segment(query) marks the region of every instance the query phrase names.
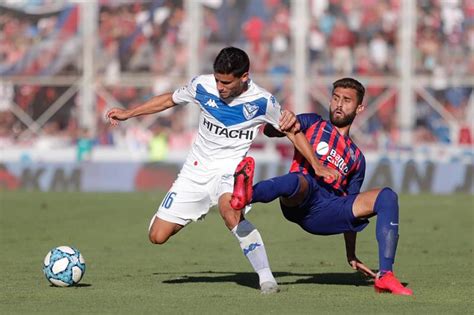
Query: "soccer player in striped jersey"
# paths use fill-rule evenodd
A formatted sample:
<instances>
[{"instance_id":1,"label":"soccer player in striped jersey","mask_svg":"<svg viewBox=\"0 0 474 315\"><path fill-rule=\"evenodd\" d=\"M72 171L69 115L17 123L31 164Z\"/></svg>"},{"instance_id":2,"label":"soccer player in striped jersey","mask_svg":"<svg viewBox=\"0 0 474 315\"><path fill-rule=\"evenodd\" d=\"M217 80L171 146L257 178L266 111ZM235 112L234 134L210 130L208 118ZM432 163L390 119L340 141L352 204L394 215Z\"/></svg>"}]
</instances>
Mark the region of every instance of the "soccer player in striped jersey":
<instances>
[{"instance_id":1,"label":"soccer player in striped jersey","mask_svg":"<svg viewBox=\"0 0 474 315\"><path fill-rule=\"evenodd\" d=\"M261 202L267 203L279 197L282 212L286 219L299 225L307 232L318 235L344 234L347 259L352 268L375 278L375 289L379 292L385 291L402 295L413 295L412 291L402 285L392 272L398 240L399 216L398 195L388 187L360 192L365 174L365 158L361 151L352 141L349 135L350 128L355 117L364 110L363 100L365 89L361 83L352 78L343 78L333 83L332 97L330 103L330 120L326 121L316 114L305 114L297 115L299 127L312 146L316 157L322 165L337 170L338 175L331 179L327 176L323 178L302 155L296 149L290 172L285 175L262 181L252 186L254 162L251 157L244 158L234 173L234 190L230 205L236 210L250 203ZM364 229L369 223L367 219L377 214L376 231L379 255L379 271L377 275L359 260L355 254L356 234ZM264 133L268 136L282 136L286 134L266 124Z\"/></svg>"},{"instance_id":2,"label":"soccer player in striped jersey","mask_svg":"<svg viewBox=\"0 0 474 315\"><path fill-rule=\"evenodd\" d=\"M246 154L258 133L259 127L265 123L273 125L276 129L289 130L296 124L295 114L282 109L275 97L252 81L249 76L250 62L248 56L243 50L233 47L226 47L220 51L214 62L214 73L195 77L186 85L172 92L159 95L132 109L112 108L106 115L112 125L117 125L121 121L138 116L157 113L178 105L192 104L200 108L198 135L177 178L149 223L149 240L155 244L164 244L173 235L190 223L204 218L212 206L217 205L226 225L237 239L243 252L258 275L261 292L265 294L278 292L279 288L271 271L261 235L251 222L244 218L244 211L234 211L229 203L233 189L233 171ZM303 135L292 135L291 139L296 147L303 152L309 159L313 158L312 149ZM318 171L327 176L335 171L321 166Z\"/></svg>"}]
</instances>

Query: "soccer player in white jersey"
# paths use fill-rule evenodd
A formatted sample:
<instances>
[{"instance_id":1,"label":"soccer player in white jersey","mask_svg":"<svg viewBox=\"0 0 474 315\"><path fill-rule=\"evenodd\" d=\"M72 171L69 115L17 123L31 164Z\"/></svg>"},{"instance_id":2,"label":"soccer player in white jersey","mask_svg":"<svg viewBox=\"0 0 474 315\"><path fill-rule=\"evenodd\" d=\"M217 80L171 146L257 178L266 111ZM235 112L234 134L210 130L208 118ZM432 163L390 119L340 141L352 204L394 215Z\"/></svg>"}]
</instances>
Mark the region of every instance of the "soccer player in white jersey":
<instances>
[{"instance_id":1,"label":"soccer player in white jersey","mask_svg":"<svg viewBox=\"0 0 474 315\"><path fill-rule=\"evenodd\" d=\"M207 214L211 206L217 205L226 225L236 237L244 254L248 259L259 277L261 292L265 294L278 292L279 288L272 274L261 235L255 227L245 218L242 211L236 211L229 205L233 189L233 174L237 165L247 153L262 124L267 123L282 131L298 132L295 115L289 111L281 110L280 105L272 95L254 83L249 77L249 68L250 64L248 56L243 50L233 47L228 47L221 50L214 62L214 74L196 76L187 85L172 92L156 96L139 106L128 110L113 108L106 114L112 125L132 117L156 113L181 104L192 103L200 107L199 132L181 171L150 222L149 239L153 244L162 244L189 223L202 218ZM309 160L318 163L313 154L311 147L302 133L298 133L294 144Z\"/></svg>"}]
</instances>

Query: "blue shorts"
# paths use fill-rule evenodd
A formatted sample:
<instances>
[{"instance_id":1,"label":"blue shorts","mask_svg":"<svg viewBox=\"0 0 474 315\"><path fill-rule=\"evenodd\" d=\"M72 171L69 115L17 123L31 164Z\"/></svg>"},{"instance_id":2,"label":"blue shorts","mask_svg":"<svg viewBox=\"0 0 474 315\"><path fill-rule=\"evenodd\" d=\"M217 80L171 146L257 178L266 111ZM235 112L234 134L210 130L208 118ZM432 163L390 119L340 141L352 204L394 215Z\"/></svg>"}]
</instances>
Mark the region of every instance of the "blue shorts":
<instances>
[{"instance_id":1,"label":"blue shorts","mask_svg":"<svg viewBox=\"0 0 474 315\"><path fill-rule=\"evenodd\" d=\"M365 219L359 219L354 216L352 211L352 207L357 194L353 194L345 196L338 196L328 190L319 184L315 178L310 175L306 175L299 173L304 176L308 183L308 193L302 204L296 207L290 207L283 205L280 200L281 209L286 219L299 225L306 231L312 234L321 235L328 235L339 234L347 232L360 232L368 225L369 221Z\"/></svg>"}]
</instances>

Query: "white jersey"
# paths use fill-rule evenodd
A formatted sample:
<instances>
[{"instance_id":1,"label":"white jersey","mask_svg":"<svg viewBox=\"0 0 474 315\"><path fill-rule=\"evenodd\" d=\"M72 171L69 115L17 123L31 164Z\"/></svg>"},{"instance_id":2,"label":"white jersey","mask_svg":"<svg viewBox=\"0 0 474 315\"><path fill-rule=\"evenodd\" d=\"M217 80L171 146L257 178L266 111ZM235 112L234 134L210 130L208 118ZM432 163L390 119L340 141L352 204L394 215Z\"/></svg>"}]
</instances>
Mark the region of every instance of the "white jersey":
<instances>
[{"instance_id":1,"label":"white jersey","mask_svg":"<svg viewBox=\"0 0 474 315\"><path fill-rule=\"evenodd\" d=\"M201 75L194 78L185 86L178 89L173 93L173 102L179 104L194 103L200 107L199 128L197 137L193 144L182 171L180 175L188 175L199 182L199 175L215 171L226 171L232 174L237 164L247 153L253 140L257 136L259 127L265 123L269 123L279 130L279 120L281 113L281 106L271 94L251 81L246 91L232 100L229 104L220 99L214 76L215 75Z\"/></svg>"}]
</instances>

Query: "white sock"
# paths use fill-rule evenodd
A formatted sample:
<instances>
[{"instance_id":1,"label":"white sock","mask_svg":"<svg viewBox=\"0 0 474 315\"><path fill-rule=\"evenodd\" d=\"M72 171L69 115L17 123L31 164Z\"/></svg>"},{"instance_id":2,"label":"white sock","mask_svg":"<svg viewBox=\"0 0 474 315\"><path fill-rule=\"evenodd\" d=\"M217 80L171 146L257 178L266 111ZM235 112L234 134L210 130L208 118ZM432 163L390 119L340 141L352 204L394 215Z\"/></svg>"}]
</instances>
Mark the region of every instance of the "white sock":
<instances>
[{"instance_id":1,"label":"white sock","mask_svg":"<svg viewBox=\"0 0 474 315\"><path fill-rule=\"evenodd\" d=\"M231 231L237 238L245 256L246 256L253 268L259 276L259 284L270 281L272 282L276 282L271 271L262 238L257 229L247 220L243 220L235 227Z\"/></svg>"}]
</instances>

